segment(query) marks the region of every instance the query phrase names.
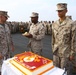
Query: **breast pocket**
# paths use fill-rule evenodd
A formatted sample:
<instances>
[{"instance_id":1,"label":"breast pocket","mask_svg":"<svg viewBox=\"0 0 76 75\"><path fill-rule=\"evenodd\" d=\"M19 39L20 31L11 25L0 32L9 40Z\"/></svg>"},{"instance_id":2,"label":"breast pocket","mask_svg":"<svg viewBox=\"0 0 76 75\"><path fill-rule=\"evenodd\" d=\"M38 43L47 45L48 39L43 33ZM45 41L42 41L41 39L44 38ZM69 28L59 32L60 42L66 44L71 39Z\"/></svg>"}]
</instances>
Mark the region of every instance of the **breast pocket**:
<instances>
[{"instance_id":1,"label":"breast pocket","mask_svg":"<svg viewBox=\"0 0 76 75\"><path fill-rule=\"evenodd\" d=\"M71 39L71 35L70 30L65 30L64 33L63 40L65 44L69 43Z\"/></svg>"}]
</instances>

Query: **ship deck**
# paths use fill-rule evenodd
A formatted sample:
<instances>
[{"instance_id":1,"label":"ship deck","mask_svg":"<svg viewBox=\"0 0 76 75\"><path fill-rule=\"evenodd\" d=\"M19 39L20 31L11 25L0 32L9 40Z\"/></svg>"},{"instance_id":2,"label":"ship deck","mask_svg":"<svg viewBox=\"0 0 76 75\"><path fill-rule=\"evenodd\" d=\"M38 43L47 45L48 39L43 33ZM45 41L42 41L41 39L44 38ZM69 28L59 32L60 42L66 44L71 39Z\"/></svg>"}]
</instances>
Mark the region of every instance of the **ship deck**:
<instances>
[{"instance_id":1,"label":"ship deck","mask_svg":"<svg viewBox=\"0 0 76 75\"><path fill-rule=\"evenodd\" d=\"M15 54L23 53L21 52L27 51L28 51L27 45L29 40L29 39L23 36L22 37L22 33L14 33L16 34L12 34L12 37L14 45L14 52L12 53L13 57ZM43 47L42 56L46 57L47 58L52 59L52 55L51 42L51 35L45 35L45 38L43 40Z\"/></svg>"}]
</instances>

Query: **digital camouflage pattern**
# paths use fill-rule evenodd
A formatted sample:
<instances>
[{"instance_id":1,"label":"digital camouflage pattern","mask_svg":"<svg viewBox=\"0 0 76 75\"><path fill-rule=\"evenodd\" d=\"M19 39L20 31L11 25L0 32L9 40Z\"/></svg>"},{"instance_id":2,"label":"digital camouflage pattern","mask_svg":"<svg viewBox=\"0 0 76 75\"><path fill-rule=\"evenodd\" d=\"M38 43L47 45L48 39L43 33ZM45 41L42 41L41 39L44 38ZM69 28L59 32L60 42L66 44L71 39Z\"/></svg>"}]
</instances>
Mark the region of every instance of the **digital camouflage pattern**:
<instances>
[{"instance_id":1,"label":"digital camouflage pattern","mask_svg":"<svg viewBox=\"0 0 76 75\"><path fill-rule=\"evenodd\" d=\"M72 24L73 27L72 28L73 33L72 34L72 39L73 37L72 41L71 46L72 44L72 49L73 51L71 55L75 56L74 57L74 60L72 62L74 67L75 66L76 68L76 22L75 20Z\"/></svg>"},{"instance_id":2,"label":"digital camouflage pattern","mask_svg":"<svg viewBox=\"0 0 76 75\"><path fill-rule=\"evenodd\" d=\"M29 44L30 44L31 51L37 54L41 55L42 51L41 53L42 49L42 39L44 38L45 34L45 26L40 23L35 23L37 24L32 23L32 25L30 27L29 33L33 35L33 38L30 38Z\"/></svg>"},{"instance_id":3,"label":"digital camouflage pattern","mask_svg":"<svg viewBox=\"0 0 76 75\"><path fill-rule=\"evenodd\" d=\"M3 61L4 60L10 57L10 52L12 48L11 45L12 47L11 43L12 45L12 41L9 28L8 25L4 24L6 25L1 25L0 23L0 55L4 56L2 57L4 58L0 59L0 69Z\"/></svg>"},{"instance_id":4,"label":"digital camouflage pattern","mask_svg":"<svg viewBox=\"0 0 76 75\"><path fill-rule=\"evenodd\" d=\"M75 52L72 50L72 47L73 45L72 44L73 44L73 41L74 39L73 39L73 34L74 32L73 32L74 30L73 29L75 29L73 28L73 25L71 25L73 21L71 19L67 18L60 24L59 20L55 22L52 26L52 49L54 54L57 51L57 53L60 57L63 57L63 56L69 57L70 54L72 54L72 52ZM58 50L58 51L57 50ZM59 54L60 54L60 55Z\"/></svg>"},{"instance_id":5,"label":"digital camouflage pattern","mask_svg":"<svg viewBox=\"0 0 76 75\"><path fill-rule=\"evenodd\" d=\"M76 34L75 31L76 31L75 26L73 23L72 25L73 21L72 20L66 17L66 18L61 24L59 20L57 20L54 24L53 22L52 29L52 45L53 55L53 59L54 65L61 68L66 68L69 72L70 68L71 61L69 60L69 56L74 54L76 49L76 43L75 41L74 43Z\"/></svg>"}]
</instances>

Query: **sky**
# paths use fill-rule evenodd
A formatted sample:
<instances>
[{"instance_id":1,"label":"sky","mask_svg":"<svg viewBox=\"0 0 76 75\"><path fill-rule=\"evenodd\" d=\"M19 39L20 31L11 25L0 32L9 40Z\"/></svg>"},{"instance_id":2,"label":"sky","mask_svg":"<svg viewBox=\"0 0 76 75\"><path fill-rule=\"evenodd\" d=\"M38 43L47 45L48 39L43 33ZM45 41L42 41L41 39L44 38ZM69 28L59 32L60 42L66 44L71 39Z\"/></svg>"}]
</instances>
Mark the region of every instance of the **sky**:
<instances>
[{"instance_id":1,"label":"sky","mask_svg":"<svg viewBox=\"0 0 76 75\"><path fill-rule=\"evenodd\" d=\"M8 11L8 15L11 17L7 20L10 21L20 21L18 22L24 21L22 22L30 21L30 17L32 12L36 12L39 13L39 21L54 21L58 19L57 12L56 13L57 6L56 8L57 3L67 3L68 11L66 15L68 15L72 16L72 19L75 20L76 20L76 8L75 10L76 6L76 0L0 0L0 10L7 11Z\"/></svg>"}]
</instances>

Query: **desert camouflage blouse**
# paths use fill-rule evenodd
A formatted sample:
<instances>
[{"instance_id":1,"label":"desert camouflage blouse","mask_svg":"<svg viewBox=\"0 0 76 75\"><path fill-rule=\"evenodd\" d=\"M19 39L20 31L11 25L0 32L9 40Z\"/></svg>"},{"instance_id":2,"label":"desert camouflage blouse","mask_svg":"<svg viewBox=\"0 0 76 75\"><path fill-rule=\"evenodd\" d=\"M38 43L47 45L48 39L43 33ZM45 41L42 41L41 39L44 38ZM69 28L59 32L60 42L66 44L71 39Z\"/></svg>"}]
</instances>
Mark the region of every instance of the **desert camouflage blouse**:
<instances>
[{"instance_id":1,"label":"desert camouflage blouse","mask_svg":"<svg viewBox=\"0 0 76 75\"><path fill-rule=\"evenodd\" d=\"M0 23L0 54L2 54L2 56L5 56L9 53L7 52L11 50L11 43L12 45L11 41L12 43L10 32L8 25L4 24L6 25L1 25Z\"/></svg>"},{"instance_id":2,"label":"desert camouflage blouse","mask_svg":"<svg viewBox=\"0 0 76 75\"><path fill-rule=\"evenodd\" d=\"M71 19L67 18L60 24L59 20L56 21L52 26L52 50L53 50L53 53L57 51L57 54L63 55L64 56L64 55L68 57L69 55L72 55L73 53L75 53L75 50L76 50L76 41L75 40L76 40L76 26L74 24L72 24L73 22ZM58 50L58 51L57 50Z\"/></svg>"}]
</instances>

